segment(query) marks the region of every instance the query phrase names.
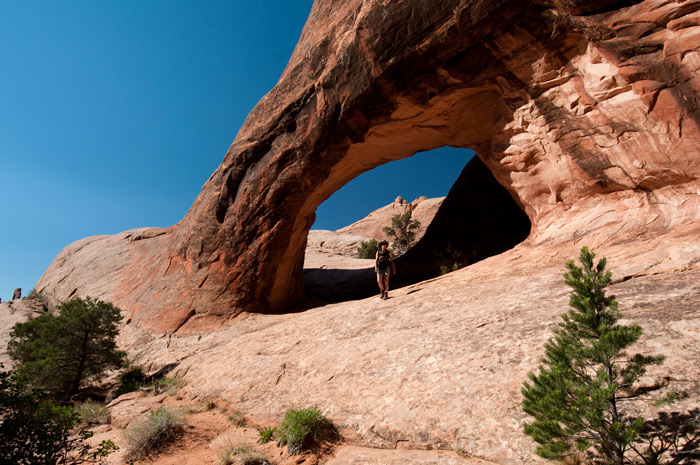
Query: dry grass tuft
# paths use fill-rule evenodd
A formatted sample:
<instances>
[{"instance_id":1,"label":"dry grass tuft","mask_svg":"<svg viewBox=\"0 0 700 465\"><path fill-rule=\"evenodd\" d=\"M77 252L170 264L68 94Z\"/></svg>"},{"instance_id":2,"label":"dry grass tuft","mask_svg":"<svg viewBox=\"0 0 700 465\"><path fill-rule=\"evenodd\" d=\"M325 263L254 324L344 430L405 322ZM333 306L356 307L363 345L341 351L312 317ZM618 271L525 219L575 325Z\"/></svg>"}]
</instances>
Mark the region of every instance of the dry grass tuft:
<instances>
[{"instance_id":1,"label":"dry grass tuft","mask_svg":"<svg viewBox=\"0 0 700 465\"><path fill-rule=\"evenodd\" d=\"M236 443L230 442L222 447L219 453L217 465L266 465L268 463L264 456L251 445L244 443Z\"/></svg>"},{"instance_id":2,"label":"dry grass tuft","mask_svg":"<svg viewBox=\"0 0 700 465\"><path fill-rule=\"evenodd\" d=\"M157 450L176 436L181 431L186 422L182 414L164 407L160 408L152 412L132 428L125 433L126 443L126 460L135 460L144 456L149 455Z\"/></svg>"}]
</instances>

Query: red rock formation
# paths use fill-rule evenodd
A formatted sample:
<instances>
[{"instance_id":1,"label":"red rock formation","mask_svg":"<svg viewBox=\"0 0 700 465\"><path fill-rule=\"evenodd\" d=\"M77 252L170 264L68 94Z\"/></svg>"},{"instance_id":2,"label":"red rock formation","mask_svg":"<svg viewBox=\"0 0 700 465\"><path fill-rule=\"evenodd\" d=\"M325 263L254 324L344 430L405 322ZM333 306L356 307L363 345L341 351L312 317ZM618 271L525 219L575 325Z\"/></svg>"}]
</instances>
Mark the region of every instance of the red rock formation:
<instances>
[{"instance_id":1,"label":"red rock formation","mask_svg":"<svg viewBox=\"0 0 700 465\"><path fill-rule=\"evenodd\" d=\"M260 312L279 309L301 300L304 248L316 207L352 178L384 163L444 145L471 148L529 218L532 225L530 244L570 241L589 234L615 241L639 235L653 235L697 220L700 165L699 96L700 1L541 0L536 2L479 0L407 1L398 2L317 0L288 66L276 87L253 109L225 157L183 220L171 228L85 240L62 251L36 287L55 301L76 294L108 297L128 312L132 319L160 331L203 328L245 310Z\"/></svg>"},{"instance_id":2,"label":"red rock formation","mask_svg":"<svg viewBox=\"0 0 700 465\"><path fill-rule=\"evenodd\" d=\"M391 225L392 217L411 211L411 217L420 222L420 227L416 232L416 241L420 240L423 236L428 226L443 202L444 197L428 199L422 196L410 203L399 196L394 202L371 212L368 216L340 229L335 232L341 234L357 235L378 240L390 240L391 238L384 233L383 228Z\"/></svg>"}]
</instances>

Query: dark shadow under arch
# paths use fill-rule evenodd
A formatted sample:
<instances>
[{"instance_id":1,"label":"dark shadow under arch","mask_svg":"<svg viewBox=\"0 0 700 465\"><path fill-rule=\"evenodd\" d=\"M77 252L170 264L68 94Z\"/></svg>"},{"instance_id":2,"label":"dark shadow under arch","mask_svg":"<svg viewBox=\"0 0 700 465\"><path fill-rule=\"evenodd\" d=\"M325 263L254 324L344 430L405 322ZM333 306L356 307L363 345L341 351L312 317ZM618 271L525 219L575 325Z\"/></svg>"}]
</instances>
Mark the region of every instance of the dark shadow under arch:
<instances>
[{"instance_id":1,"label":"dark shadow under arch","mask_svg":"<svg viewBox=\"0 0 700 465\"><path fill-rule=\"evenodd\" d=\"M475 156L466 165L420 241L404 255L396 259L397 275L391 278L391 287L395 289L438 276L445 267L451 270L454 266L463 267L508 250L524 240L530 234L531 224L527 216L516 203L506 189L501 186L479 158ZM336 302L365 298L379 293L373 269L347 270L305 269L304 274L305 292L307 299Z\"/></svg>"}]
</instances>

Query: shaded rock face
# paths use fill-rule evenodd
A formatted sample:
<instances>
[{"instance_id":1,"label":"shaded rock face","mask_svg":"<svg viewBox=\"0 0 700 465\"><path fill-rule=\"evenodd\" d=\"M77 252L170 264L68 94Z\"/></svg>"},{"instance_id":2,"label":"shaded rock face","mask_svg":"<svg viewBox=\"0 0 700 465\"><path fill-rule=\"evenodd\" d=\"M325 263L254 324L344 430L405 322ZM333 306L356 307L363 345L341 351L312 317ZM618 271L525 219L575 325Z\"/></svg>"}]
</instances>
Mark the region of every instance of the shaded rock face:
<instances>
[{"instance_id":1,"label":"shaded rock face","mask_svg":"<svg viewBox=\"0 0 700 465\"><path fill-rule=\"evenodd\" d=\"M531 221L529 245L565 243L592 236L612 243L659 234L699 219L700 134L698 126L700 19L698 1L623 1L543 0L534 2L470 0L379 2L317 0L289 63L277 86L253 109L222 162L181 223L165 230L148 230L89 241L61 253L36 288L54 301L86 293L87 286L110 298L140 324L162 331L206 329L245 310L259 312L284 308L303 298L302 272L306 239L317 206L351 179L383 163L445 145L475 149L480 160ZM92 273L84 271L81 260L88 260Z\"/></svg>"},{"instance_id":2,"label":"shaded rock face","mask_svg":"<svg viewBox=\"0 0 700 465\"><path fill-rule=\"evenodd\" d=\"M498 184L491 173L478 158L474 158L465 168L453 186L447 198L439 210L420 241L404 255L397 259L397 265L401 271L392 284L396 287L414 283L440 275L444 269L451 270L463 267L508 250L527 238L530 232L531 226L529 219L518 207L505 189Z\"/></svg>"}]
</instances>

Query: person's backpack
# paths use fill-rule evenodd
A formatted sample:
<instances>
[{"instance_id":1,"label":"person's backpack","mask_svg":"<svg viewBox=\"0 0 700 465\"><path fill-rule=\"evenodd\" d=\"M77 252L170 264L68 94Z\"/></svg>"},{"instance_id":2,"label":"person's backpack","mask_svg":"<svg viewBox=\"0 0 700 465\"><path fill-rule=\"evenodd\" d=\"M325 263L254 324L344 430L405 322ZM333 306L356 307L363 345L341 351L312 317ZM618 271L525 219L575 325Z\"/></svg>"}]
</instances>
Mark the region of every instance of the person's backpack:
<instances>
[{"instance_id":1,"label":"person's backpack","mask_svg":"<svg viewBox=\"0 0 700 465\"><path fill-rule=\"evenodd\" d=\"M390 265L389 250L383 251L380 250L377 264L378 268L388 268Z\"/></svg>"}]
</instances>

